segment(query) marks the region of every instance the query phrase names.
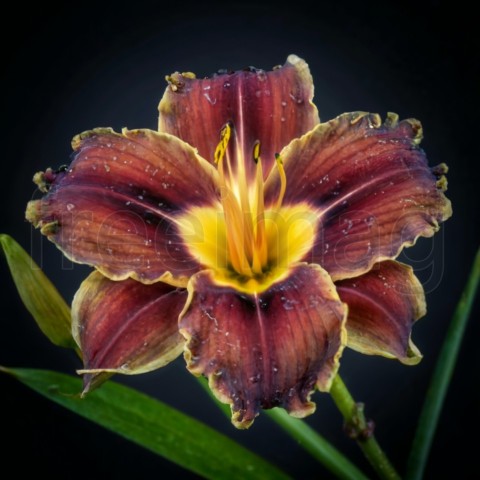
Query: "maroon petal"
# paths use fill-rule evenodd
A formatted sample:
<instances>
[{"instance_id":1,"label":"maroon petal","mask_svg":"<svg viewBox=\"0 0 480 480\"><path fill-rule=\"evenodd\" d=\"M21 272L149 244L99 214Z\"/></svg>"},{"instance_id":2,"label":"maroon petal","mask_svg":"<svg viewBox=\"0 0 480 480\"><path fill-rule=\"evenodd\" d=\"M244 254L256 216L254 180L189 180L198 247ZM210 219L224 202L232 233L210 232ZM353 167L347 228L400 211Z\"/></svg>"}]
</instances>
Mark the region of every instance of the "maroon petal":
<instances>
[{"instance_id":1,"label":"maroon petal","mask_svg":"<svg viewBox=\"0 0 480 480\"><path fill-rule=\"evenodd\" d=\"M292 204L304 201L317 208L320 224L318 240L307 260L322 265L335 280L357 276L369 270L374 263L387 258L395 258L403 247L412 245L419 236L430 237L437 231L440 223L451 216L451 203L444 195L446 166L441 165L432 171L428 166L424 152L418 147L422 134L420 122L410 119L399 122L396 115L390 113L383 125L378 115L351 112L321 125L302 138L294 141L282 152L287 181L284 203ZM266 190L267 204L275 202L280 184L277 170L273 172L267 182Z\"/></svg>"},{"instance_id":2,"label":"maroon petal","mask_svg":"<svg viewBox=\"0 0 480 480\"><path fill-rule=\"evenodd\" d=\"M232 421L238 428L246 428L252 423L260 408L284 407L293 416L302 417L314 412L315 405L309 400L316 383L322 390L328 390L338 367L338 363L345 341L344 326L347 310L340 300L328 274L318 266L300 264L292 268L289 277L260 294L243 294L230 287L217 284L212 271L204 271L194 276L189 285L190 296L179 323L180 331L187 339L186 356L189 370L196 375L202 374L208 377L210 386L220 400L232 405Z\"/></svg>"},{"instance_id":3,"label":"maroon petal","mask_svg":"<svg viewBox=\"0 0 480 480\"><path fill-rule=\"evenodd\" d=\"M178 318L187 298L186 290L176 288L161 282L149 286L130 279L122 281L113 281L94 271L82 284L75 296L72 306L72 327L73 335L83 354L84 369L79 372L84 374L85 392L98 384L97 379L105 372L111 373L136 374L147 372L161 367L173 360L183 351L184 339L178 332Z\"/></svg>"},{"instance_id":4,"label":"maroon petal","mask_svg":"<svg viewBox=\"0 0 480 480\"><path fill-rule=\"evenodd\" d=\"M73 141L75 156L69 168L58 172L47 171L36 175L35 180L43 190L49 192L40 200L30 202L27 211L27 218L63 250L68 257L75 261L92 265L112 279L124 279L130 276L147 283L161 279L177 285L186 285L187 279L198 270L198 264L188 253L177 232L176 219L186 207L212 205L217 201L216 184L216 172L212 166L197 156L193 148L172 136L145 130L125 131L120 135L109 129L99 129L76 136Z\"/></svg>"},{"instance_id":5,"label":"maroon petal","mask_svg":"<svg viewBox=\"0 0 480 480\"><path fill-rule=\"evenodd\" d=\"M247 177L252 178L255 174L255 164L252 158L253 149L256 141L260 141L264 172L268 173L275 160L274 155L293 139L299 137L314 127L319 121L316 107L311 102L313 95L313 83L307 64L295 55L290 55L283 66L268 72L253 68L227 73L221 73L210 78L198 79L192 74L175 73L167 78L170 83L159 106L159 130L173 134L197 148L201 156L213 162L215 148L219 140L219 134L222 126L229 122L233 125L236 141L231 141L231 152L234 163L239 161L235 144L237 141L241 157L246 156Z\"/></svg>"},{"instance_id":6,"label":"maroon petal","mask_svg":"<svg viewBox=\"0 0 480 480\"><path fill-rule=\"evenodd\" d=\"M415 276L411 267L395 261L385 261L377 264L367 273L357 278L340 281L336 283L337 289L341 299L348 304L349 309L347 325L348 339L347 345L352 348L364 354L374 354L397 359L406 364L417 364L421 359L421 354L410 339L413 322L426 314L426 305L423 287Z\"/></svg>"}]
</instances>

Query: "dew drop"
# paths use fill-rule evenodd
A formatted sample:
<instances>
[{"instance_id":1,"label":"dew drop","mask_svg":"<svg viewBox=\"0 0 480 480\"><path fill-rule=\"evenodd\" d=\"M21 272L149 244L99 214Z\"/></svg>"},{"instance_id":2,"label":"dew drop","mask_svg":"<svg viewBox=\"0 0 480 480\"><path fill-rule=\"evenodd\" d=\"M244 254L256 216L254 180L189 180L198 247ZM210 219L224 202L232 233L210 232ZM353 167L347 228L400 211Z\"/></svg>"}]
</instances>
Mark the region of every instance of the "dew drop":
<instances>
[{"instance_id":1,"label":"dew drop","mask_svg":"<svg viewBox=\"0 0 480 480\"><path fill-rule=\"evenodd\" d=\"M212 99L209 94L210 93L205 93L203 94L206 99L211 105L215 105L217 101L217 99Z\"/></svg>"},{"instance_id":2,"label":"dew drop","mask_svg":"<svg viewBox=\"0 0 480 480\"><path fill-rule=\"evenodd\" d=\"M353 221L348 219L345 219L344 222L345 228L341 230L344 235L347 235L350 230L352 229L353 225Z\"/></svg>"}]
</instances>

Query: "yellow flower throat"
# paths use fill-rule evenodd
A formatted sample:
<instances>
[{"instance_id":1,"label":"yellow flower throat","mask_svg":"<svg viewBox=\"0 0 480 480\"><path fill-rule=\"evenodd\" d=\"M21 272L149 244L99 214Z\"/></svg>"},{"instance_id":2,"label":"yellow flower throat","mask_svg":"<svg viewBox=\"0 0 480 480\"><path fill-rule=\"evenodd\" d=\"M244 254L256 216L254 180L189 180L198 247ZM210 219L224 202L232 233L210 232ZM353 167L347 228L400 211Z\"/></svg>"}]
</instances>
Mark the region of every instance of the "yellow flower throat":
<instances>
[{"instance_id":1,"label":"yellow flower throat","mask_svg":"<svg viewBox=\"0 0 480 480\"><path fill-rule=\"evenodd\" d=\"M218 170L220 190L220 204L216 207L195 207L191 209L179 219L180 232L192 255L206 267L214 270L217 281L248 293L257 293L266 289L273 283L285 277L288 273L288 267L301 260L312 247L317 223L315 211L309 205L302 203L289 206L282 205L286 189L287 181L281 157L276 154L276 166L279 179L279 191L275 202L266 208L264 201L264 181L262 164L260 156L260 141L255 143L253 149L253 160L255 164L255 177L251 185L248 184L244 156L238 151L235 173L227 151L233 128L227 123L221 131L221 139L215 151L214 158Z\"/></svg>"}]
</instances>

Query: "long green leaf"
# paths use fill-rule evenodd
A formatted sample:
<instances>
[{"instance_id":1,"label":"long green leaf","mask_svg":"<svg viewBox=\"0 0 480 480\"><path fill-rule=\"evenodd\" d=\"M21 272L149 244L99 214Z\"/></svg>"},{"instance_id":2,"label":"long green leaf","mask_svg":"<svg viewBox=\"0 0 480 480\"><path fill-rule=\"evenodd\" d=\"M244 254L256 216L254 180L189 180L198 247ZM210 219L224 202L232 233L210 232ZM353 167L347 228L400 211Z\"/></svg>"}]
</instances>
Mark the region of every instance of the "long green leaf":
<instances>
[{"instance_id":1,"label":"long green leaf","mask_svg":"<svg viewBox=\"0 0 480 480\"><path fill-rule=\"evenodd\" d=\"M185 468L210 479L243 479L280 480L290 478L275 467L237 443L200 422L154 399L134 390L111 381L82 399L78 394L82 387L80 379L51 371L28 369L13 369L0 367L1 370L14 376L20 381L39 393L84 417L152 451Z\"/></svg>"},{"instance_id":2,"label":"long green leaf","mask_svg":"<svg viewBox=\"0 0 480 480\"><path fill-rule=\"evenodd\" d=\"M435 368L419 420L408 463L406 480L421 480L424 472L441 411L452 375L465 329L473 304L480 280L480 248L477 252L469 278L454 313Z\"/></svg>"},{"instance_id":3,"label":"long green leaf","mask_svg":"<svg viewBox=\"0 0 480 480\"><path fill-rule=\"evenodd\" d=\"M69 308L55 287L27 253L13 238L5 234L0 234L0 243L4 252L14 281L20 296L27 309L32 315L42 331L54 344L64 347L75 348L76 346L71 334L71 318Z\"/></svg>"}]
</instances>

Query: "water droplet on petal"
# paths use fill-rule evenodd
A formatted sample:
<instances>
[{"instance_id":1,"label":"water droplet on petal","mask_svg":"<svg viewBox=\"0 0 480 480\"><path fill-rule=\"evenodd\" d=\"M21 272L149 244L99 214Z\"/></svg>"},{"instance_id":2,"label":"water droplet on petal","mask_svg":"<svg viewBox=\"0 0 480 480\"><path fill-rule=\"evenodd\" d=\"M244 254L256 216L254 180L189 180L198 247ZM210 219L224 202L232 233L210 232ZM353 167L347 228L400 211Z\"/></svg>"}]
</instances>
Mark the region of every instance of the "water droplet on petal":
<instances>
[{"instance_id":1,"label":"water droplet on petal","mask_svg":"<svg viewBox=\"0 0 480 480\"><path fill-rule=\"evenodd\" d=\"M203 94L206 99L211 105L215 105L217 101L217 99L212 99L209 94L210 93L205 93Z\"/></svg>"}]
</instances>

